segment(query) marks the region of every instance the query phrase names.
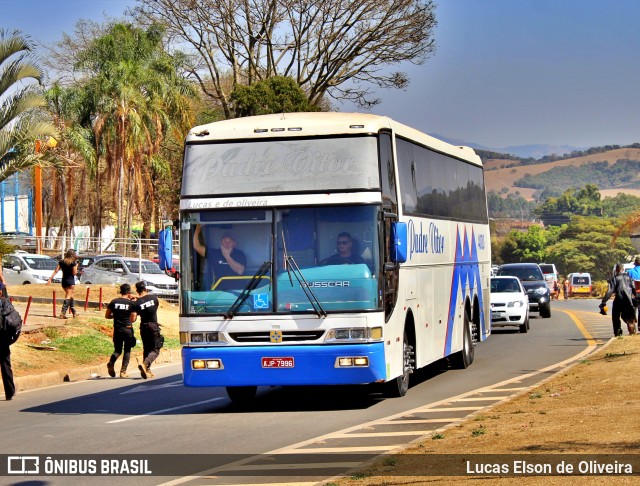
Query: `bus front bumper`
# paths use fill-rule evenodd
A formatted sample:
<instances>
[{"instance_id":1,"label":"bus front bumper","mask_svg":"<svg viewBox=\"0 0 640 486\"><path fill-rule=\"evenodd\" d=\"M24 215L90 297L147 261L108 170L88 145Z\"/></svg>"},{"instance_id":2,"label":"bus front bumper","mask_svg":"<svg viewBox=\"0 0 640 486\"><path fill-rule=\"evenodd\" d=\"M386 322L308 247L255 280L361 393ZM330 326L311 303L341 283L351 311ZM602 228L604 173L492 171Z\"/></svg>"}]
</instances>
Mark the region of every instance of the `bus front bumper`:
<instances>
[{"instance_id":1,"label":"bus front bumper","mask_svg":"<svg viewBox=\"0 0 640 486\"><path fill-rule=\"evenodd\" d=\"M386 379L386 367L384 353L384 342L367 344L271 346L214 347L182 347L183 380L185 386L201 387L214 386L267 386L364 384ZM340 359L345 366L338 366ZM366 361L361 358L366 358L367 365L361 364Z\"/></svg>"}]
</instances>

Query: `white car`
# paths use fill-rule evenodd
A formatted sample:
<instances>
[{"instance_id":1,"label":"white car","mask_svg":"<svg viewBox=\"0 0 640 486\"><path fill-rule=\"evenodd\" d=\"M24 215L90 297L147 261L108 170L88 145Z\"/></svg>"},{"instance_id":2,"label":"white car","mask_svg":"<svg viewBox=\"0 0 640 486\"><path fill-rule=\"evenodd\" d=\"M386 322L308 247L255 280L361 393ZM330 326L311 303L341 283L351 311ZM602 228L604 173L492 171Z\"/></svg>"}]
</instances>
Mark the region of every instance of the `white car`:
<instances>
[{"instance_id":1,"label":"white car","mask_svg":"<svg viewBox=\"0 0 640 486\"><path fill-rule=\"evenodd\" d=\"M38 284L45 284L56 268L58 264L56 260L48 256L39 254L32 254L25 251L19 251L4 256L2 260L2 271L7 285ZM52 282L57 283L61 282L62 273L58 272Z\"/></svg>"},{"instance_id":2,"label":"white car","mask_svg":"<svg viewBox=\"0 0 640 486\"><path fill-rule=\"evenodd\" d=\"M527 295L520 281L517 277L509 276L496 276L491 278L491 289L490 293L491 313L491 322L492 328L498 327L513 326L519 327L520 332L525 333L529 330L529 303Z\"/></svg>"},{"instance_id":3,"label":"white car","mask_svg":"<svg viewBox=\"0 0 640 486\"><path fill-rule=\"evenodd\" d=\"M82 284L107 284L118 285L129 282L135 294L134 284L139 281L144 281L149 292L153 293L162 298L172 301L178 301L178 284L175 278L170 277L154 262L150 260L118 256L105 256L98 259L92 264L84 268L80 279Z\"/></svg>"}]
</instances>

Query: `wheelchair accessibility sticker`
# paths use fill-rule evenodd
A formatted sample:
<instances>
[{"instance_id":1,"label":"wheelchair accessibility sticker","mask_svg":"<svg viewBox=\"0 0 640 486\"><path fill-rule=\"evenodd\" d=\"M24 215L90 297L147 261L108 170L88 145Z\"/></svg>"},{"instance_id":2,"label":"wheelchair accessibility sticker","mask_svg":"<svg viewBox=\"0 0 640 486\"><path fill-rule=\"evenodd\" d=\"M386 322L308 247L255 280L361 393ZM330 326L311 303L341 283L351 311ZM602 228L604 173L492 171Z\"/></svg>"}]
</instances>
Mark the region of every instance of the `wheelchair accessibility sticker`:
<instances>
[{"instance_id":1,"label":"wheelchair accessibility sticker","mask_svg":"<svg viewBox=\"0 0 640 486\"><path fill-rule=\"evenodd\" d=\"M253 295L253 308L256 309L269 309L269 294L263 293L265 294L257 294Z\"/></svg>"}]
</instances>

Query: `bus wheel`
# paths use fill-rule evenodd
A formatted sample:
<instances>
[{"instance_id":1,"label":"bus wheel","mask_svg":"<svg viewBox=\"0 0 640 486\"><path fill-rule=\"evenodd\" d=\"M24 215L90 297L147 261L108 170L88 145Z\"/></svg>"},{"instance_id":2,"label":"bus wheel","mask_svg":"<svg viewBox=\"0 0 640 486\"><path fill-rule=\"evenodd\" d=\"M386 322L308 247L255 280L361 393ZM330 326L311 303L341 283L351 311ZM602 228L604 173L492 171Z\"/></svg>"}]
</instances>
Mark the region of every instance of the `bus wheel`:
<instances>
[{"instance_id":1,"label":"bus wheel","mask_svg":"<svg viewBox=\"0 0 640 486\"><path fill-rule=\"evenodd\" d=\"M393 398L405 396L409 388L410 374L413 373L415 361L413 347L409 342L406 330L403 335L403 374L384 384L384 395L388 397Z\"/></svg>"},{"instance_id":2,"label":"bus wheel","mask_svg":"<svg viewBox=\"0 0 640 486\"><path fill-rule=\"evenodd\" d=\"M464 318L463 341L463 349L451 357L451 366L458 369L465 369L472 364L474 357L474 353L475 349L471 334L470 323L468 314L465 310Z\"/></svg>"},{"instance_id":3,"label":"bus wheel","mask_svg":"<svg viewBox=\"0 0 640 486\"><path fill-rule=\"evenodd\" d=\"M248 402L254 399L257 391L257 386L237 386L235 387L226 387L226 391L229 397L234 403L239 404L243 404Z\"/></svg>"}]
</instances>

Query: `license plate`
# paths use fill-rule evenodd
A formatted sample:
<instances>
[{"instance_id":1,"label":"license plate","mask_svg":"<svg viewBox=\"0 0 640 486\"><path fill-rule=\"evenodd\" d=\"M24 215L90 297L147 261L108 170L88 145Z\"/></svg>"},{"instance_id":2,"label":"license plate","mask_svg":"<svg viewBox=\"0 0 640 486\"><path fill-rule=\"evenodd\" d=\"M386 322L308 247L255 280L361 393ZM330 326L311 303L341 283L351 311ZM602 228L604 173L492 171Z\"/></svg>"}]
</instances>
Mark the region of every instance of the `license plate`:
<instances>
[{"instance_id":1,"label":"license plate","mask_svg":"<svg viewBox=\"0 0 640 486\"><path fill-rule=\"evenodd\" d=\"M294 357L262 357L262 368L294 368Z\"/></svg>"},{"instance_id":2,"label":"license plate","mask_svg":"<svg viewBox=\"0 0 640 486\"><path fill-rule=\"evenodd\" d=\"M497 319L501 318L501 313L497 312L492 312L491 314L491 318L493 319Z\"/></svg>"}]
</instances>

